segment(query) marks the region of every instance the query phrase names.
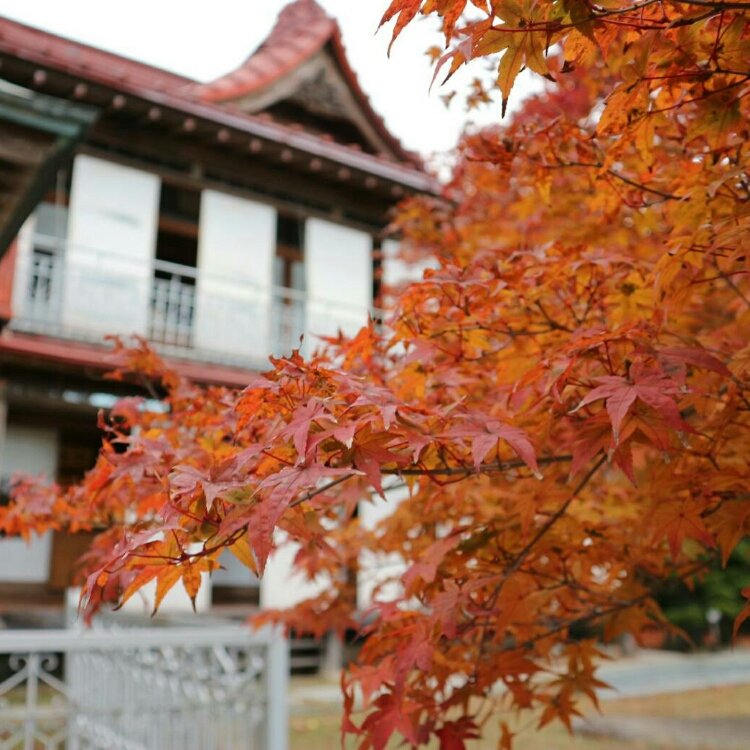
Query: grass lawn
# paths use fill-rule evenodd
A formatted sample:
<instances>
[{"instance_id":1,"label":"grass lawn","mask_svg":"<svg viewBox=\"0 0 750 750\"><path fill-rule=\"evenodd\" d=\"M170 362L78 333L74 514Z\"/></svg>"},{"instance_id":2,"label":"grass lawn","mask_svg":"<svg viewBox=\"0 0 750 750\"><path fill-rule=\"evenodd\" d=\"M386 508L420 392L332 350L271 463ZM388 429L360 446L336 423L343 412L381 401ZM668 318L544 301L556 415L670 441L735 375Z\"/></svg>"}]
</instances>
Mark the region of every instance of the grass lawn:
<instances>
[{"instance_id":1,"label":"grass lawn","mask_svg":"<svg viewBox=\"0 0 750 750\"><path fill-rule=\"evenodd\" d=\"M606 716L639 716L688 718L695 719L746 717L750 712L750 685L712 688L675 694L667 694L637 698L628 698L606 701L601 705ZM678 745L649 742L624 741L568 735L564 728L556 725L537 732L532 729L519 735L515 747L519 750L679 750ZM291 726L291 750L336 750L339 746L339 719L334 707L322 708L303 716L293 716ZM501 717L499 713L496 721L494 716L487 725L487 738L468 744L470 750L496 750L498 738L497 725ZM346 748L355 748L356 744L351 740ZM399 747L394 741L393 748Z\"/></svg>"}]
</instances>

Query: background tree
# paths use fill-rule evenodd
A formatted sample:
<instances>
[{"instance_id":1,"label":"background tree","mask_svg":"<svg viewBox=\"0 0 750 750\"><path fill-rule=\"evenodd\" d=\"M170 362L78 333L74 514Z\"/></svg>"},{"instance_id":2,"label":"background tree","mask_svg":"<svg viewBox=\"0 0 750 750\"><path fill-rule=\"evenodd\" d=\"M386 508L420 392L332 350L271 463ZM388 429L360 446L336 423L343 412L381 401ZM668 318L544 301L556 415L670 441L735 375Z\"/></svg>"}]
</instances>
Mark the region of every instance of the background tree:
<instances>
[{"instance_id":1,"label":"background tree","mask_svg":"<svg viewBox=\"0 0 750 750\"><path fill-rule=\"evenodd\" d=\"M750 545L746 540L737 547L727 561L726 566L714 565L699 581L689 581L689 587L684 581L674 581L665 585L658 594L657 601L668 620L689 636L693 644L703 644L714 648L732 641L733 622L743 607L739 592L750 584ZM678 648L687 648L692 644L683 638L674 641L673 645ZM712 626L711 617L718 619Z\"/></svg>"},{"instance_id":2,"label":"background tree","mask_svg":"<svg viewBox=\"0 0 750 750\"><path fill-rule=\"evenodd\" d=\"M88 557L83 607L90 616L104 601L124 600L148 580L157 579L157 601L179 579L192 596L225 547L262 574L278 525L301 544L297 562L311 574L329 576L322 595L277 618L305 630L354 627L351 583L337 573L369 555L393 555L404 562L398 596L384 586L369 616L359 660L344 677L344 734L358 737L358 747L382 750L395 732L415 747L437 737L443 749L463 748L498 711L485 697L501 681L508 712L539 708L541 725L557 719L569 725L582 695L596 701L596 645L569 637L583 623L601 625L607 638L663 620L654 595L664 580L699 578L717 555L724 562L748 532L750 515L748 456L750 179L747 164L750 34L747 3L704 0L623 2L480 0L394 0L386 14L398 34L420 11L441 16L448 50L437 63L442 74L486 56L495 66L503 109L522 68L555 80L544 92L525 101L506 125L464 139L444 200L415 199L403 206L397 223L410 252L439 258L439 267L402 292L383 335L372 323L351 340L332 340L308 362L297 354L276 360L241 393L189 386L163 367L147 349L120 350L121 365L164 391L167 411L147 414L129 400L115 410L98 464L81 485L64 494L23 483L2 521L14 533L105 519L110 525ZM375 530L364 529L353 513L359 502L396 483L409 494ZM355 685L366 698L363 718L353 713ZM476 83L471 101L494 96ZM511 747L512 734L504 722L502 747ZM737 629L750 614L747 604L735 620Z\"/></svg>"}]
</instances>

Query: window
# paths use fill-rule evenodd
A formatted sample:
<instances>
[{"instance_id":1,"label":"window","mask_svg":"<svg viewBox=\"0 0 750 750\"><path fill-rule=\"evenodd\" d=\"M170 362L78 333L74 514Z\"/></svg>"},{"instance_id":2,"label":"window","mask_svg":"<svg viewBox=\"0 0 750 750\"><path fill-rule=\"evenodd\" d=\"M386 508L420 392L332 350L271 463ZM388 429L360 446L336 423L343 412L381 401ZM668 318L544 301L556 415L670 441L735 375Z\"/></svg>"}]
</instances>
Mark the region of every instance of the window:
<instances>
[{"instance_id":1,"label":"window","mask_svg":"<svg viewBox=\"0 0 750 750\"><path fill-rule=\"evenodd\" d=\"M59 308L61 296L62 272L68 225L68 205L70 185L70 171L61 169L57 175L56 188L48 193L36 209L29 272L26 316L35 320L50 322L59 320Z\"/></svg>"},{"instance_id":2,"label":"window","mask_svg":"<svg viewBox=\"0 0 750 750\"><path fill-rule=\"evenodd\" d=\"M275 343L274 341L274 354L287 354L300 345L300 337L304 331L305 313L304 229L304 219L280 213L277 218L276 254L274 262L274 313L273 320Z\"/></svg>"},{"instance_id":3,"label":"window","mask_svg":"<svg viewBox=\"0 0 750 750\"><path fill-rule=\"evenodd\" d=\"M27 315L35 320L50 321L56 320L59 310L62 275L62 267L67 230L68 211L67 207L45 202L38 206L35 216L36 220L30 266L28 293L28 308Z\"/></svg>"},{"instance_id":4,"label":"window","mask_svg":"<svg viewBox=\"0 0 750 750\"><path fill-rule=\"evenodd\" d=\"M279 213L277 221L276 254L275 263L275 277L274 281L276 286L303 292L305 288L303 246L304 225L301 219Z\"/></svg>"},{"instance_id":5,"label":"window","mask_svg":"<svg viewBox=\"0 0 750 750\"><path fill-rule=\"evenodd\" d=\"M197 267L198 227L200 204L200 192L164 183L161 189L156 254L157 261L193 268Z\"/></svg>"},{"instance_id":6,"label":"window","mask_svg":"<svg viewBox=\"0 0 750 750\"><path fill-rule=\"evenodd\" d=\"M191 347L195 302L195 291L198 248L198 224L200 208L200 191L163 183L161 191L158 229L152 293L150 338L156 342L183 347Z\"/></svg>"}]
</instances>

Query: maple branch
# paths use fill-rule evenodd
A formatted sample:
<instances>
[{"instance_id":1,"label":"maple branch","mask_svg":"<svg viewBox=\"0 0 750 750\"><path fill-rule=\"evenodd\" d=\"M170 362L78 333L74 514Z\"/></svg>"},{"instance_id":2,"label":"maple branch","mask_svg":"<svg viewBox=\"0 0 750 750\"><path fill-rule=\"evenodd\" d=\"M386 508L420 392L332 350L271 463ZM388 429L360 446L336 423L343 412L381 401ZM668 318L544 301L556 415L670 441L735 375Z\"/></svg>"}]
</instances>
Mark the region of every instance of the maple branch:
<instances>
[{"instance_id":1,"label":"maple branch","mask_svg":"<svg viewBox=\"0 0 750 750\"><path fill-rule=\"evenodd\" d=\"M479 470L464 467L448 467L440 469L381 469L381 474L385 475L424 476L442 476L463 475L468 476L486 473L503 472L513 469L527 466L526 462L519 460L480 465ZM288 507L293 508L339 485L358 474L353 472L341 476L314 490L308 492L292 501ZM570 462L572 458L571 454L539 458L537 463L541 465L547 465Z\"/></svg>"},{"instance_id":2,"label":"maple branch","mask_svg":"<svg viewBox=\"0 0 750 750\"><path fill-rule=\"evenodd\" d=\"M261 453L280 463L290 467L294 465L292 461L279 457L275 455L268 449L262 449Z\"/></svg>"},{"instance_id":3,"label":"maple branch","mask_svg":"<svg viewBox=\"0 0 750 750\"><path fill-rule=\"evenodd\" d=\"M528 639L519 644L514 648L529 648L536 643L545 639L557 633L562 632L568 629L575 623L587 623L605 617L641 604L654 596L654 591L649 591L633 599L620 602L606 609L593 612L562 623L554 627L546 629L543 633Z\"/></svg>"},{"instance_id":4,"label":"maple branch","mask_svg":"<svg viewBox=\"0 0 750 750\"><path fill-rule=\"evenodd\" d=\"M503 462L496 462L480 465L478 469L471 467L450 467L431 469L403 468L391 469L381 469L381 473L385 475L418 476L446 476L463 475L468 476L489 473L503 472L513 469L526 467L527 463L521 459ZM537 460L538 465L548 465L572 461L572 455L559 455L561 456L542 457Z\"/></svg>"},{"instance_id":5,"label":"maple branch","mask_svg":"<svg viewBox=\"0 0 750 750\"><path fill-rule=\"evenodd\" d=\"M510 564L504 571L501 579L496 586L489 599L488 607L491 611L495 606L505 584L511 575L519 569L532 549L564 514L573 501L593 477L606 460L606 455L603 455L578 484L571 495L552 517L546 522L533 538L516 556ZM487 633L489 629L489 621L483 624L479 634L479 645L474 667L473 674L475 678L484 651Z\"/></svg>"},{"instance_id":6,"label":"maple branch","mask_svg":"<svg viewBox=\"0 0 750 750\"><path fill-rule=\"evenodd\" d=\"M722 0L716 2L712 0L671 0L669 1L678 4L692 5L709 8L717 11L730 10L750 10L750 3L746 2L726 2Z\"/></svg>"},{"instance_id":7,"label":"maple branch","mask_svg":"<svg viewBox=\"0 0 750 750\"><path fill-rule=\"evenodd\" d=\"M635 14L654 4L663 4L663 0L645 0L644 2L623 8L608 9L601 6L591 7L591 13L585 17L563 23L558 20L531 21L523 25L513 26L507 23L499 25L493 23L490 28L494 31L513 34L545 33L550 36L556 32L562 32L595 22L640 30L663 31L678 27L693 25L726 10L750 10L750 3L703 0L674 0L675 3L703 7L708 9L706 13L695 17L680 18L672 21L664 13L662 19L650 18L645 20L643 15L629 17L628 14ZM615 21L616 16L622 17Z\"/></svg>"},{"instance_id":8,"label":"maple branch","mask_svg":"<svg viewBox=\"0 0 750 750\"><path fill-rule=\"evenodd\" d=\"M599 460L595 463L581 480L569 497L538 531L533 537L516 556L504 573L506 579L513 573L518 570L525 560L528 555L536 545L549 531L565 513L571 504L586 486L596 473L607 460L607 455L602 455Z\"/></svg>"},{"instance_id":9,"label":"maple branch","mask_svg":"<svg viewBox=\"0 0 750 750\"><path fill-rule=\"evenodd\" d=\"M535 643L567 629L574 623L585 623L605 617L641 604L654 596L668 584L668 580L662 580L639 596L632 599L616 603L606 609L595 611L589 614L577 617L573 620L565 622L547 630L543 633L518 645L523 648L529 648ZM675 571L680 580L688 578L709 567L710 561L701 561L682 571Z\"/></svg>"},{"instance_id":10,"label":"maple branch","mask_svg":"<svg viewBox=\"0 0 750 750\"><path fill-rule=\"evenodd\" d=\"M706 91L699 96L688 99L681 100L674 104L667 106L650 110L649 115L654 114L663 113L678 109L690 104L705 101L712 97L737 87L743 84L750 78L750 73L737 80L730 83L725 86Z\"/></svg>"},{"instance_id":11,"label":"maple branch","mask_svg":"<svg viewBox=\"0 0 750 750\"><path fill-rule=\"evenodd\" d=\"M572 330L567 326L565 326L552 319L544 307L541 301L537 299L536 303L535 303L545 319L553 330L559 330L567 332L572 334Z\"/></svg>"},{"instance_id":12,"label":"maple branch","mask_svg":"<svg viewBox=\"0 0 750 750\"><path fill-rule=\"evenodd\" d=\"M731 274L726 274L720 273L717 278L722 278L725 282L730 288L740 299L744 301L747 306L750 307L750 300L742 291L731 278ZM744 273L742 272L736 272L739 273Z\"/></svg>"},{"instance_id":13,"label":"maple branch","mask_svg":"<svg viewBox=\"0 0 750 750\"><path fill-rule=\"evenodd\" d=\"M312 490L297 498L288 505L289 508L293 508L313 498L318 495L323 493L351 478L359 475L353 472L342 476L314 490Z\"/></svg>"},{"instance_id":14,"label":"maple branch","mask_svg":"<svg viewBox=\"0 0 750 750\"><path fill-rule=\"evenodd\" d=\"M648 7L655 4L661 4L664 0L645 0L644 2L635 4L622 8L609 9L599 5L591 8L596 17L601 16L619 15L629 13L635 13Z\"/></svg>"},{"instance_id":15,"label":"maple branch","mask_svg":"<svg viewBox=\"0 0 750 750\"><path fill-rule=\"evenodd\" d=\"M209 555L223 548L228 548L232 546L242 537L245 532L245 528L240 528L227 537L224 541L218 542L212 547L204 546L204 548L196 553L191 553L187 558L198 558Z\"/></svg>"},{"instance_id":16,"label":"maple branch","mask_svg":"<svg viewBox=\"0 0 750 750\"><path fill-rule=\"evenodd\" d=\"M647 186L623 175L612 169L607 169L605 173L637 189L653 194L657 195L667 200L683 200L683 196L680 196ZM558 169L571 167L590 168L601 169L605 164L598 162L564 161L557 156L558 164L542 164L545 168L552 169Z\"/></svg>"},{"instance_id":17,"label":"maple branch","mask_svg":"<svg viewBox=\"0 0 750 750\"><path fill-rule=\"evenodd\" d=\"M652 188L622 175L612 169L608 169L607 173L627 184L637 189L660 196L666 200L682 200L684 196L680 196L662 191L655 188Z\"/></svg>"}]
</instances>

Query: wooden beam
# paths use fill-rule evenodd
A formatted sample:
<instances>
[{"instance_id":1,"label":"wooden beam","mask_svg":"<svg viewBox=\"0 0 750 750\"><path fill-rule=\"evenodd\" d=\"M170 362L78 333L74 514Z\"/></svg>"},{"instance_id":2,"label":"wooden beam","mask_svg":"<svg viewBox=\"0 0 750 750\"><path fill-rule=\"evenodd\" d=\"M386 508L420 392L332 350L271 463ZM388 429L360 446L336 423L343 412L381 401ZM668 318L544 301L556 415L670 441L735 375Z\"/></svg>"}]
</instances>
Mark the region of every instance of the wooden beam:
<instances>
[{"instance_id":1,"label":"wooden beam","mask_svg":"<svg viewBox=\"0 0 750 750\"><path fill-rule=\"evenodd\" d=\"M99 156L108 157L99 150L110 149L115 160L125 158L142 168L168 175L171 180L199 189L208 185L247 194L263 195L265 201L290 209L305 207L307 213L325 216L338 207L345 214L362 217L354 223L367 226L371 229L387 224L387 214L392 205L392 199L382 182L379 190L368 188L354 176L342 185L334 170L313 172L310 163L300 162L298 169L292 169L279 158L281 152L261 159L256 156L218 149L193 137L179 136L156 128L133 130L108 119L100 121L91 132L90 143ZM189 173L193 164L201 164L208 178L190 178Z\"/></svg>"},{"instance_id":2,"label":"wooden beam","mask_svg":"<svg viewBox=\"0 0 750 750\"><path fill-rule=\"evenodd\" d=\"M10 122L0 122L0 159L9 163L21 165L37 165L44 159L45 149L49 146L50 139L48 135L34 132Z\"/></svg>"}]
</instances>

